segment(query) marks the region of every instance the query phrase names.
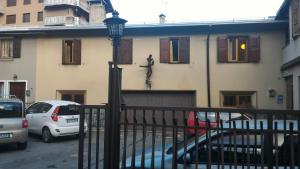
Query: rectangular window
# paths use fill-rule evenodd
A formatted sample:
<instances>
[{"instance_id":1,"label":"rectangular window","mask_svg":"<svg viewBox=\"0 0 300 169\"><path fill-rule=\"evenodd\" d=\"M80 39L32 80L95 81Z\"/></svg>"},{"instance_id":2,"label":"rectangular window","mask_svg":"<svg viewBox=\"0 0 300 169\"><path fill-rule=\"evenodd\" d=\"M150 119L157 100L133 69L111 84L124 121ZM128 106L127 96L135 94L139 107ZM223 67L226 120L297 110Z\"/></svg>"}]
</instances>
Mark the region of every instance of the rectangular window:
<instances>
[{"instance_id":1,"label":"rectangular window","mask_svg":"<svg viewBox=\"0 0 300 169\"><path fill-rule=\"evenodd\" d=\"M84 104L85 102L85 91L59 91L61 95L61 100L72 101L80 104Z\"/></svg>"},{"instance_id":2,"label":"rectangular window","mask_svg":"<svg viewBox=\"0 0 300 169\"><path fill-rule=\"evenodd\" d=\"M37 15L37 21L43 21L43 12L41 11L42 12L38 12Z\"/></svg>"},{"instance_id":3,"label":"rectangular window","mask_svg":"<svg viewBox=\"0 0 300 169\"><path fill-rule=\"evenodd\" d=\"M39 3L43 3L45 1L43 0L38 0Z\"/></svg>"},{"instance_id":4,"label":"rectangular window","mask_svg":"<svg viewBox=\"0 0 300 169\"><path fill-rule=\"evenodd\" d=\"M177 38L166 38L160 39L160 63L174 63L189 64L190 60L190 41L189 37L179 37Z\"/></svg>"},{"instance_id":5,"label":"rectangular window","mask_svg":"<svg viewBox=\"0 0 300 169\"><path fill-rule=\"evenodd\" d=\"M18 0L7 0L7 7L14 6L16 6L16 1Z\"/></svg>"},{"instance_id":6,"label":"rectangular window","mask_svg":"<svg viewBox=\"0 0 300 169\"><path fill-rule=\"evenodd\" d=\"M27 23L30 22L30 13L24 13L23 16L23 23Z\"/></svg>"},{"instance_id":7,"label":"rectangular window","mask_svg":"<svg viewBox=\"0 0 300 169\"><path fill-rule=\"evenodd\" d=\"M21 39L19 38L13 38L9 39L0 39L0 59L5 59L20 58L21 56Z\"/></svg>"},{"instance_id":8,"label":"rectangular window","mask_svg":"<svg viewBox=\"0 0 300 169\"><path fill-rule=\"evenodd\" d=\"M63 40L63 44L62 51L63 49L62 64L65 65L80 65L81 63L81 40L73 39L75 40Z\"/></svg>"},{"instance_id":9,"label":"rectangular window","mask_svg":"<svg viewBox=\"0 0 300 169\"><path fill-rule=\"evenodd\" d=\"M1 47L0 51L1 49L0 58L3 59L12 59L13 57L13 40L11 39L1 39L1 44L0 48Z\"/></svg>"},{"instance_id":10,"label":"rectangular window","mask_svg":"<svg viewBox=\"0 0 300 169\"><path fill-rule=\"evenodd\" d=\"M299 35L300 35L300 24L299 9L299 4L300 6L299 0L292 0L291 3L291 10L292 14L291 18L292 24L292 33L293 37L295 37Z\"/></svg>"},{"instance_id":11,"label":"rectangular window","mask_svg":"<svg viewBox=\"0 0 300 169\"><path fill-rule=\"evenodd\" d=\"M6 18L6 24L15 24L16 22L16 15L7 15Z\"/></svg>"},{"instance_id":12,"label":"rectangular window","mask_svg":"<svg viewBox=\"0 0 300 169\"><path fill-rule=\"evenodd\" d=\"M25 5L31 4L31 0L24 0L23 3Z\"/></svg>"},{"instance_id":13,"label":"rectangular window","mask_svg":"<svg viewBox=\"0 0 300 169\"><path fill-rule=\"evenodd\" d=\"M223 102L223 106L226 107L233 107L246 108L250 108L254 106L256 104L253 104L252 100L252 96L253 96L255 92L222 92L223 99L222 97Z\"/></svg>"},{"instance_id":14,"label":"rectangular window","mask_svg":"<svg viewBox=\"0 0 300 169\"><path fill-rule=\"evenodd\" d=\"M257 36L251 36L253 37L245 36L230 36L226 37L218 37L217 41L218 49L217 47L218 53L218 62L221 63L240 63L238 62L244 63L251 62L255 63L259 62L260 58L260 38Z\"/></svg>"}]
</instances>

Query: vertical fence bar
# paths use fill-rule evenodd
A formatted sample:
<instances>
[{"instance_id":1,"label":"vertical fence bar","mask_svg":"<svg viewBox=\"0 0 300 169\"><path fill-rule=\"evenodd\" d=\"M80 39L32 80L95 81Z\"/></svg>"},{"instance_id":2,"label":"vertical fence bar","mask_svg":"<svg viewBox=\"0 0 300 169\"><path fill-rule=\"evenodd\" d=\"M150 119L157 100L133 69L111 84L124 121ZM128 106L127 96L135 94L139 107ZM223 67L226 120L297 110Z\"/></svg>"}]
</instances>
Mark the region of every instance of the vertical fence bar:
<instances>
[{"instance_id":1,"label":"vertical fence bar","mask_svg":"<svg viewBox=\"0 0 300 169\"><path fill-rule=\"evenodd\" d=\"M184 169L186 169L187 165L186 155L187 151L187 139L186 141L187 137L187 130L186 132L187 128L187 117L186 119L185 111L182 111L183 117L182 116L184 127L184 131L183 129L184 134L182 135L184 135L183 142L184 148L183 146L184 150Z\"/></svg>"},{"instance_id":2,"label":"vertical fence bar","mask_svg":"<svg viewBox=\"0 0 300 169\"><path fill-rule=\"evenodd\" d=\"M175 117L175 112L173 109L172 113L173 121L173 147L172 151L173 149L172 156L173 154L172 163L172 169L177 169L177 121Z\"/></svg>"},{"instance_id":3,"label":"vertical fence bar","mask_svg":"<svg viewBox=\"0 0 300 169\"><path fill-rule=\"evenodd\" d=\"M193 111L194 119L194 124L193 128L194 126L195 136L195 161L194 159L195 163L195 169L198 169L199 157L199 148L198 144L199 140L198 142L199 136L198 138L199 132L199 130L204 130L203 129L203 128L201 128L199 129L199 118L196 111ZM199 117L200 115L201 117L200 113L201 113L203 112L199 112ZM205 128L204 128L206 130L206 127L204 126ZM202 153L201 151L200 153Z\"/></svg>"},{"instance_id":4,"label":"vertical fence bar","mask_svg":"<svg viewBox=\"0 0 300 169\"><path fill-rule=\"evenodd\" d=\"M164 154L165 150L165 135L166 131L165 127L166 127L165 110L163 110L162 115L163 126L162 127L162 156L161 165L161 169L164 169L165 167L164 161L165 159L165 152Z\"/></svg>"},{"instance_id":5,"label":"vertical fence bar","mask_svg":"<svg viewBox=\"0 0 300 169\"><path fill-rule=\"evenodd\" d=\"M132 150L131 165L131 169L135 169L136 167L135 161L136 151L136 143L137 127L137 122L136 113L136 109L134 109L134 114L133 121L134 119L133 128L133 139L132 143L133 142L132 146L133 146Z\"/></svg>"},{"instance_id":6,"label":"vertical fence bar","mask_svg":"<svg viewBox=\"0 0 300 169\"><path fill-rule=\"evenodd\" d=\"M92 137L92 108L87 109L89 110L89 114L88 125L89 123L88 132L89 132L88 137L88 169L91 169L91 153Z\"/></svg>"},{"instance_id":7,"label":"vertical fence bar","mask_svg":"<svg viewBox=\"0 0 300 169\"><path fill-rule=\"evenodd\" d=\"M220 142L218 138L217 141L217 162L218 160L217 168L220 169ZM217 133L218 137L220 133L219 129L220 125L219 126L220 118L220 113L218 112L217 111L215 115L216 117L217 129Z\"/></svg>"},{"instance_id":8,"label":"vertical fence bar","mask_svg":"<svg viewBox=\"0 0 300 169\"><path fill-rule=\"evenodd\" d=\"M275 143L275 161L276 169L280 168L279 167L278 164L279 166L278 150L278 124L279 123L275 122L274 127L275 127L274 132L275 141L274 139Z\"/></svg>"},{"instance_id":9,"label":"vertical fence bar","mask_svg":"<svg viewBox=\"0 0 300 169\"><path fill-rule=\"evenodd\" d=\"M288 138L287 137L287 115L288 114L284 113L284 139ZM284 148L283 153L283 157L286 157L287 156L287 152L286 148ZM283 160L284 168L285 169L287 168L287 160Z\"/></svg>"},{"instance_id":10,"label":"vertical fence bar","mask_svg":"<svg viewBox=\"0 0 300 169\"><path fill-rule=\"evenodd\" d=\"M143 116L142 131L142 152L141 161L141 165L142 169L146 168L145 167L145 149L146 133L146 126L147 122L145 116L145 109L143 109Z\"/></svg>"},{"instance_id":11,"label":"vertical fence bar","mask_svg":"<svg viewBox=\"0 0 300 169\"><path fill-rule=\"evenodd\" d=\"M99 169L99 151L100 137L99 139L100 135L100 108L97 109L97 113L96 120L97 118L96 125L96 169Z\"/></svg>"},{"instance_id":12,"label":"vertical fence bar","mask_svg":"<svg viewBox=\"0 0 300 169\"><path fill-rule=\"evenodd\" d=\"M152 113L152 123L153 121L152 130L152 146L151 161L151 169L154 169L155 161L155 144L156 130L156 126L157 122L156 124L155 114L155 110L153 110Z\"/></svg>"},{"instance_id":13,"label":"vertical fence bar","mask_svg":"<svg viewBox=\"0 0 300 169\"><path fill-rule=\"evenodd\" d=\"M254 142L253 151L254 157L253 162L254 160L255 169L257 169L258 160L257 151L257 132L258 134L257 128L257 124L258 126L257 121L257 113L255 110L254 115L254 131L255 129L254 138Z\"/></svg>"},{"instance_id":14,"label":"vertical fence bar","mask_svg":"<svg viewBox=\"0 0 300 169\"><path fill-rule=\"evenodd\" d=\"M236 123L237 122L233 121L233 130L234 128L233 133L233 137L234 141L233 139L234 145L234 168L237 169L237 145L236 140L237 142L237 138L236 134L237 136L236 127Z\"/></svg>"},{"instance_id":15,"label":"vertical fence bar","mask_svg":"<svg viewBox=\"0 0 300 169\"><path fill-rule=\"evenodd\" d=\"M289 137L290 135L290 169L294 169L295 167L295 158L294 151L295 153L294 146L294 138L293 134L294 132L293 130L294 126L293 122L291 122L289 128L290 132Z\"/></svg>"},{"instance_id":16,"label":"vertical fence bar","mask_svg":"<svg viewBox=\"0 0 300 169\"><path fill-rule=\"evenodd\" d=\"M124 141L123 145L124 143L123 148L123 156L122 165L122 169L125 169L126 167L126 161L127 151L126 153L127 149L127 136L128 124L127 111L127 107L124 111L124 140L122 141Z\"/></svg>"},{"instance_id":17,"label":"vertical fence bar","mask_svg":"<svg viewBox=\"0 0 300 169\"><path fill-rule=\"evenodd\" d=\"M260 132L261 130L260 135L261 150L261 160L260 158L261 162L261 168L264 169L264 164L265 166L264 162L264 158L265 150L264 146L265 148L264 143L264 135L265 133L263 127L263 123L264 122L260 121Z\"/></svg>"},{"instance_id":18,"label":"vertical fence bar","mask_svg":"<svg viewBox=\"0 0 300 169\"><path fill-rule=\"evenodd\" d=\"M297 148L297 152L296 156L298 156L299 157L300 153L300 115L297 115L298 119L297 117L298 121L297 126L297 132L298 130L297 135L297 139L298 137L297 142L297 146L298 144ZM300 158L299 158L297 158L298 169L300 169Z\"/></svg>"},{"instance_id":19,"label":"vertical fence bar","mask_svg":"<svg viewBox=\"0 0 300 169\"><path fill-rule=\"evenodd\" d=\"M247 130L246 135L247 139L246 137L247 141L247 169L250 169L250 138L249 125L249 121L246 121L246 128Z\"/></svg>"},{"instance_id":20,"label":"vertical fence bar","mask_svg":"<svg viewBox=\"0 0 300 169\"><path fill-rule=\"evenodd\" d=\"M273 156L270 154L273 154L273 132L272 134L273 126L273 114L269 113L267 117L268 117L267 122L268 120L267 129L267 133L266 138L264 143L261 144L267 143L265 144L266 146L266 153L270 155L268 155L266 157L266 162L268 166L268 169L272 169L273 167Z\"/></svg>"},{"instance_id":21,"label":"vertical fence bar","mask_svg":"<svg viewBox=\"0 0 300 169\"><path fill-rule=\"evenodd\" d=\"M85 114L84 109L81 105L79 108L80 115L80 119L79 124L80 122L79 129L79 142L78 159L78 169L83 169L84 167L83 163L84 159L84 136Z\"/></svg>"},{"instance_id":22,"label":"vertical fence bar","mask_svg":"<svg viewBox=\"0 0 300 169\"><path fill-rule=\"evenodd\" d=\"M211 138L211 125L209 119L208 119L206 123L207 126L207 127L206 131L207 129L208 138L207 142L208 144L207 143L208 152L207 167L207 169L211 169L212 153Z\"/></svg>"},{"instance_id":23,"label":"vertical fence bar","mask_svg":"<svg viewBox=\"0 0 300 169\"><path fill-rule=\"evenodd\" d=\"M231 152L232 150L232 137L233 136L229 135L229 144L228 148L229 150L227 151ZM230 111L229 113L229 121L228 119L229 123L229 129L232 130L232 117L231 119L232 115ZM230 167L229 165L230 169L232 169L232 162L231 164L232 158L231 153L229 153L228 158L230 162Z\"/></svg>"},{"instance_id":24,"label":"vertical fence bar","mask_svg":"<svg viewBox=\"0 0 300 169\"><path fill-rule=\"evenodd\" d=\"M223 121L224 120L220 119L221 133L221 163L222 169L224 169L224 141L223 126Z\"/></svg>"}]
</instances>

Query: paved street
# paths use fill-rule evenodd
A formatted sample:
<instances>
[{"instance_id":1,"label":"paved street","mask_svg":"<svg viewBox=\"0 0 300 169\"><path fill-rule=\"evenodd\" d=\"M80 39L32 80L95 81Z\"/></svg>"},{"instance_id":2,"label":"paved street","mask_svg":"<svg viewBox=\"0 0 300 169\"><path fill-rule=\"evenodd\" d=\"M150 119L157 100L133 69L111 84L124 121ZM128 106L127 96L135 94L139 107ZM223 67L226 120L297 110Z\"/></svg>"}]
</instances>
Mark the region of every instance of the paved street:
<instances>
[{"instance_id":1,"label":"paved street","mask_svg":"<svg viewBox=\"0 0 300 169\"><path fill-rule=\"evenodd\" d=\"M27 149L23 151L17 150L14 145L10 146L0 146L0 169L77 169L78 157L78 140L74 137L67 137L56 139L55 142L47 144L42 142L41 138L37 136L30 136ZM104 131L100 131L100 142L99 155L100 166L104 165L103 164L104 134ZM91 165L94 166L95 164L96 140L95 136L97 132L93 132L92 145L92 158ZM131 156L132 148L132 132L128 132L127 143L126 150L127 148L127 157ZM136 152L139 153L141 152L142 144L142 133L138 131L136 142ZM152 132L146 134L147 138L145 144L146 148L152 146L152 138L151 140ZM85 159L85 168L87 165L88 135L85 139L85 149L84 153ZM160 134L157 134L156 139L156 145L160 144ZM123 147L123 138L124 140L123 133L121 135L121 147ZM167 138L165 143L170 144L171 140L170 138Z\"/></svg>"},{"instance_id":2,"label":"paved street","mask_svg":"<svg viewBox=\"0 0 300 169\"><path fill-rule=\"evenodd\" d=\"M58 139L53 143L47 144L42 142L42 140L38 137L30 137L29 140L27 149L22 151L16 150L15 146L0 146L0 169L49 169L53 168L70 169L77 168L77 158L78 144L78 140L73 137L69 137Z\"/></svg>"}]
</instances>

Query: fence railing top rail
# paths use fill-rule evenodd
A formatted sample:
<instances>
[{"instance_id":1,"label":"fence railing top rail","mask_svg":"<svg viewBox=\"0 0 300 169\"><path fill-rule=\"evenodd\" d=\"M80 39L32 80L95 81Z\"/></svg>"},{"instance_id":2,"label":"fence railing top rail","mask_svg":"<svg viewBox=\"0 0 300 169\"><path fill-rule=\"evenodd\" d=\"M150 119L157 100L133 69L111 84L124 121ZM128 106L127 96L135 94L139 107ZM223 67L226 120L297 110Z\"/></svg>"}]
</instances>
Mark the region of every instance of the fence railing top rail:
<instances>
[{"instance_id":1,"label":"fence railing top rail","mask_svg":"<svg viewBox=\"0 0 300 169\"><path fill-rule=\"evenodd\" d=\"M198 107L162 107L142 106L125 106L127 105L121 107L124 109L131 110L146 110L165 111L182 111L189 112L193 111L198 112L215 112L234 113L252 113L263 114L267 114L271 113L275 115L281 114L298 115L300 116L300 110L286 110L266 109L257 109L237 108L218 108Z\"/></svg>"}]
</instances>

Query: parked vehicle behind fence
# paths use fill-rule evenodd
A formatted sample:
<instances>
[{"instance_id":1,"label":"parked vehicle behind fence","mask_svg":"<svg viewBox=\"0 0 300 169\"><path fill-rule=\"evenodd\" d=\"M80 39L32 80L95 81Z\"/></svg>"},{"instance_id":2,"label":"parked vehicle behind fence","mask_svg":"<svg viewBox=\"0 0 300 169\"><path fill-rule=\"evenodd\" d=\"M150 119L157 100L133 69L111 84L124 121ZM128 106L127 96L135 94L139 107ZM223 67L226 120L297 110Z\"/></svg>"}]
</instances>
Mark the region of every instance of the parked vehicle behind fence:
<instances>
[{"instance_id":1,"label":"parked vehicle behind fence","mask_svg":"<svg viewBox=\"0 0 300 169\"><path fill-rule=\"evenodd\" d=\"M256 123L256 128L253 121L249 121L250 126L247 133L241 125L243 122L245 127L247 122L236 120L229 123L237 123L231 126L236 126L234 129L230 127L228 123L224 125L222 132L210 130L208 135L203 135L196 138L193 137L176 145L176 149L173 145L165 145L166 149L162 149L162 145L156 145L154 152L151 148L145 151L145 155L141 154L128 158L121 163L121 168L145 168L149 169L152 168L156 169L161 168L169 169L176 168L240 168L262 168L268 166L267 158L271 157L272 161L271 165L278 168L298 166L300 165L299 152L299 135L284 133L283 131L289 131L292 122L294 125L293 131L297 133L298 129L297 121L286 121L286 125L284 128L284 121L274 121L274 127L278 129L272 133L273 137L273 146L271 146L271 154L266 154L267 144L271 143L266 142L267 132L266 133L267 120L262 120Z\"/></svg>"},{"instance_id":2,"label":"parked vehicle behind fence","mask_svg":"<svg viewBox=\"0 0 300 169\"><path fill-rule=\"evenodd\" d=\"M18 149L24 150L27 146L28 134L28 122L24 117L24 106L22 101L18 99L9 97L7 98L0 98L0 145L7 144L16 144Z\"/></svg>"},{"instance_id":3,"label":"parked vehicle behind fence","mask_svg":"<svg viewBox=\"0 0 300 169\"><path fill-rule=\"evenodd\" d=\"M190 137L195 135L196 131L195 126L199 125L198 126L199 128L198 130L197 128L198 134L198 135L202 135L206 133L206 131L204 127L208 127L207 123L208 124L209 122L210 127L216 127L217 125L218 120L222 120L225 122L227 122L237 120L250 120L251 118L252 117L246 114L237 113L219 112L195 112L193 111L189 113L187 121L187 126L191 127L187 129L188 136ZM198 121L198 124L196 122L195 124L195 117Z\"/></svg>"},{"instance_id":4,"label":"parked vehicle behind fence","mask_svg":"<svg viewBox=\"0 0 300 169\"><path fill-rule=\"evenodd\" d=\"M54 138L63 136L74 135L78 136L79 132L79 120L80 122L79 114L79 110L78 103L68 101L52 100L50 101L40 101L33 104L26 109L26 117L29 123L29 132L35 134L42 135L43 141L47 143L52 142ZM85 127L85 134L87 130L87 125L85 122L84 129Z\"/></svg>"}]
</instances>

